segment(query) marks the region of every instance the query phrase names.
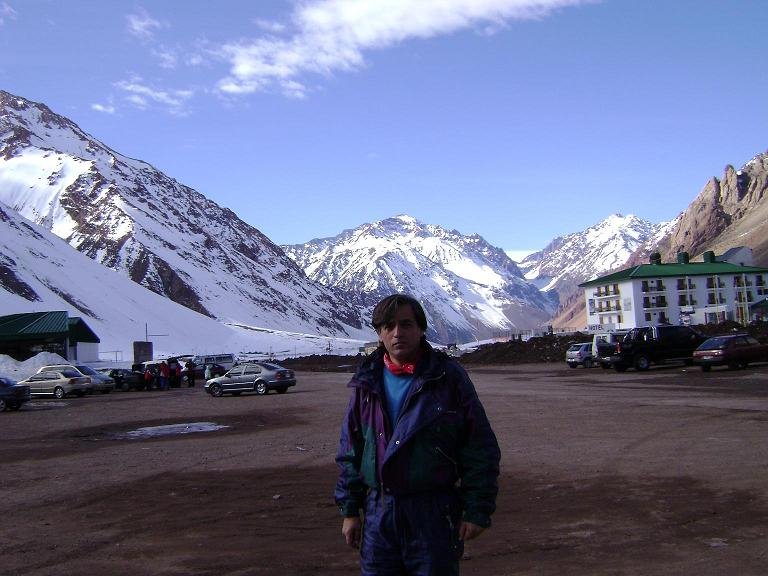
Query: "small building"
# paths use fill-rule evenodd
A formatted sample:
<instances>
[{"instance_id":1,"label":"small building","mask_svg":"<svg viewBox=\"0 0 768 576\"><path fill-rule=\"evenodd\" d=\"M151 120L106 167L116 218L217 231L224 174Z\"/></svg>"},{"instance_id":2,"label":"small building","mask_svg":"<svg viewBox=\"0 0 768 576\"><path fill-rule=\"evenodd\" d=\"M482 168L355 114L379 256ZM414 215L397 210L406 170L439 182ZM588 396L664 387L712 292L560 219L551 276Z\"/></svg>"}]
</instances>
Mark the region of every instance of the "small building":
<instances>
[{"instance_id":1,"label":"small building","mask_svg":"<svg viewBox=\"0 0 768 576\"><path fill-rule=\"evenodd\" d=\"M372 341L370 342L366 342L363 346L359 348L359 352L367 356L374 352L380 345L380 341Z\"/></svg>"},{"instance_id":2,"label":"small building","mask_svg":"<svg viewBox=\"0 0 768 576\"><path fill-rule=\"evenodd\" d=\"M592 330L612 330L664 324L682 325L715 323L730 320L746 325L753 319L756 311L752 306L768 297L768 269L741 264L751 260L751 251L747 249L730 250L729 262L710 251L704 253L702 262L691 262L687 253L679 253L676 263L662 263L658 252L651 255L650 262L606 275L580 284L585 296L588 328Z\"/></svg>"},{"instance_id":3,"label":"small building","mask_svg":"<svg viewBox=\"0 0 768 576\"><path fill-rule=\"evenodd\" d=\"M81 317L69 317L67 311L52 311L48 312L20 313L0 317L0 354L8 355L18 361L23 361L41 352L55 353L73 362L85 362L98 361L100 339Z\"/></svg>"}]
</instances>

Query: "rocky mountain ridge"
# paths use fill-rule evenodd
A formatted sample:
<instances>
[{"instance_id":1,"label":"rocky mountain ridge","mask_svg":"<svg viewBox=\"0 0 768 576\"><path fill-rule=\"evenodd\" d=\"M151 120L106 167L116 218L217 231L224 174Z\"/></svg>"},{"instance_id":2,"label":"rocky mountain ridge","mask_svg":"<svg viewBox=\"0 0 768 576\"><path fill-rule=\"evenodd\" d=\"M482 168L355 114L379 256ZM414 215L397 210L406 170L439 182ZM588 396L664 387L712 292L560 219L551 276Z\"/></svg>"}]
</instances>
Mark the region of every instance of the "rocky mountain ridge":
<instances>
[{"instance_id":1,"label":"rocky mountain ridge","mask_svg":"<svg viewBox=\"0 0 768 576\"><path fill-rule=\"evenodd\" d=\"M768 205L765 200L768 158L761 153L739 170L727 166L723 178L712 178L684 213L671 223L655 225L631 216L613 215L586 230L554 239L546 248L517 264L477 234L467 236L403 216L362 225L333 237L282 249L235 215L144 162L121 155L43 105L0 91L0 200L25 217L51 231L90 258L162 296L221 322L252 327L274 327L318 334L371 336L362 319L369 317L370 307L381 295L397 290L413 292L428 305L433 327L431 336L445 342L464 341L553 325L580 327L578 283L630 264L659 249L669 261L683 248L694 256L710 248L720 253L737 244L752 247L757 265L768 266ZM32 295L19 283L17 296Z\"/></svg>"},{"instance_id":2,"label":"rocky mountain ridge","mask_svg":"<svg viewBox=\"0 0 768 576\"><path fill-rule=\"evenodd\" d=\"M737 171L732 165L725 166L723 178L712 177L685 210L674 220L662 226L630 256L621 268L647 263L652 252L660 252L663 262L675 262L679 252L687 252L692 260L701 260L703 252L710 250L719 255L734 247L746 246L752 249L755 266L768 267L768 153L758 154ZM580 327L586 325L585 301L576 294L562 305L553 321L553 325L560 327Z\"/></svg>"},{"instance_id":3,"label":"rocky mountain ridge","mask_svg":"<svg viewBox=\"0 0 768 576\"><path fill-rule=\"evenodd\" d=\"M556 291L563 297L569 296L579 283L623 266L635 251L649 242L653 243L668 232L672 223L653 224L633 215L614 214L585 230L554 239L542 250L525 257L519 265L528 280L534 282L542 291Z\"/></svg>"},{"instance_id":4,"label":"rocky mountain ridge","mask_svg":"<svg viewBox=\"0 0 768 576\"><path fill-rule=\"evenodd\" d=\"M284 250L302 267L310 278L340 291L364 309L369 309L382 297L393 292L407 292L418 295L429 315L430 337L440 342L451 342L483 339L506 332L519 332L541 328L554 309L555 302L525 280L516 264L500 249L489 245L479 234L467 235L435 225L423 223L407 215L399 216L365 224L331 238L317 239L301 245L283 246Z\"/></svg>"},{"instance_id":5,"label":"rocky mountain ridge","mask_svg":"<svg viewBox=\"0 0 768 576\"><path fill-rule=\"evenodd\" d=\"M756 266L768 266L768 158L768 153L762 153L753 158L737 171L732 165L726 165L722 178L711 178L693 201L681 215L678 226L659 242L659 248L664 259L673 259L678 252L686 251L692 256L698 256L707 250L713 250L718 254L734 246L745 245L752 248Z\"/></svg>"},{"instance_id":6,"label":"rocky mountain ridge","mask_svg":"<svg viewBox=\"0 0 768 576\"><path fill-rule=\"evenodd\" d=\"M196 312L224 321L259 327L289 327L298 330L344 336L362 333L358 311L329 289L308 279L301 269L262 233L199 193L164 174L148 164L121 155L84 132L72 122L46 107L0 90L0 200L30 220L52 231L79 251L129 279Z\"/></svg>"}]
</instances>

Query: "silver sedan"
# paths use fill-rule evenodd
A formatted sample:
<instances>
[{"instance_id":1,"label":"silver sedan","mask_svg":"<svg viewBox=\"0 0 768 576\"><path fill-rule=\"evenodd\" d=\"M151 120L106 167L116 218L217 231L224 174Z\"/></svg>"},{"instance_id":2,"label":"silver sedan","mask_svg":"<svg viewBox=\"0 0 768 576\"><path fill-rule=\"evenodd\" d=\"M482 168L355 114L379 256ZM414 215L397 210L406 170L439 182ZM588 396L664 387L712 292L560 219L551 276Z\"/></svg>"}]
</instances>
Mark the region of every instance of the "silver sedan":
<instances>
[{"instance_id":1,"label":"silver sedan","mask_svg":"<svg viewBox=\"0 0 768 576\"><path fill-rule=\"evenodd\" d=\"M210 379L205 383L204 388L211 396L219 397L226 393L239 396L242 392L254 392L260 395L266 394L271 390L275 390L279 393L285 393L288 388L296 384L295 376L293 371L269 362L251 362L240 364L235 366L222 376Z\"/></svg>"}]
</instances>

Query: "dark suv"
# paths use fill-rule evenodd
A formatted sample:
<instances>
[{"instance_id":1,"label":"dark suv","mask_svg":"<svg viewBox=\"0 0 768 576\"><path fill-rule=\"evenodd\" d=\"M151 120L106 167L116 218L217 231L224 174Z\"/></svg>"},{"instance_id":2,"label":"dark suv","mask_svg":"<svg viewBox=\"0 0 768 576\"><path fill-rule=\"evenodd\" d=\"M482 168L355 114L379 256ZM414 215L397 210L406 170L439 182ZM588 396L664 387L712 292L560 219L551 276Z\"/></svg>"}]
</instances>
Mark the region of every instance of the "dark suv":
<instances>
[{"instance_id":1,"label":"dark suv","mask_svg":"<svg viewBox=\"0 0 768 576\"><path fill-rule=\"evenodd\" d=\"M651 363L659 363L671 360L678 360L683 361L687 364L692 364L693 351L707 338L688 326L648 326L631 329L617 345L616 351L610 360L614 369L620 372L626 371L631 366L640 371L647 370Z\"/></svg>"}]
</instances>

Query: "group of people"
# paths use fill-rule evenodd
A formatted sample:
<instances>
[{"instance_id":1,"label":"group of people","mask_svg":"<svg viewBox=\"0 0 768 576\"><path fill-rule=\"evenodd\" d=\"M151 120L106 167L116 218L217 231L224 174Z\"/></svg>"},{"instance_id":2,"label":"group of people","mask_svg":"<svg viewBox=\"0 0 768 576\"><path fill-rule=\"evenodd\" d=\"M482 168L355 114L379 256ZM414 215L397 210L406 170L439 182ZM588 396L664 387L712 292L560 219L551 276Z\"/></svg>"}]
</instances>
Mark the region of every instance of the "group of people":
<instances>
[{"instance_id":1,"label":"group of people","mask_svg":"<svg viewBox=\"0 0 768 576\"><path fill-rule=\"evenodd\" d=\"M195 387L195 371L196 365L190 361L185 362L183 371L180 361L167 362L163 360L155 367L146 366L144 372L145 389L149 390L153 389L166 390L172 387L174 388L182 386L183 381L183 377L186 376L188 387Z\"/></svg>"}]
</instances>

